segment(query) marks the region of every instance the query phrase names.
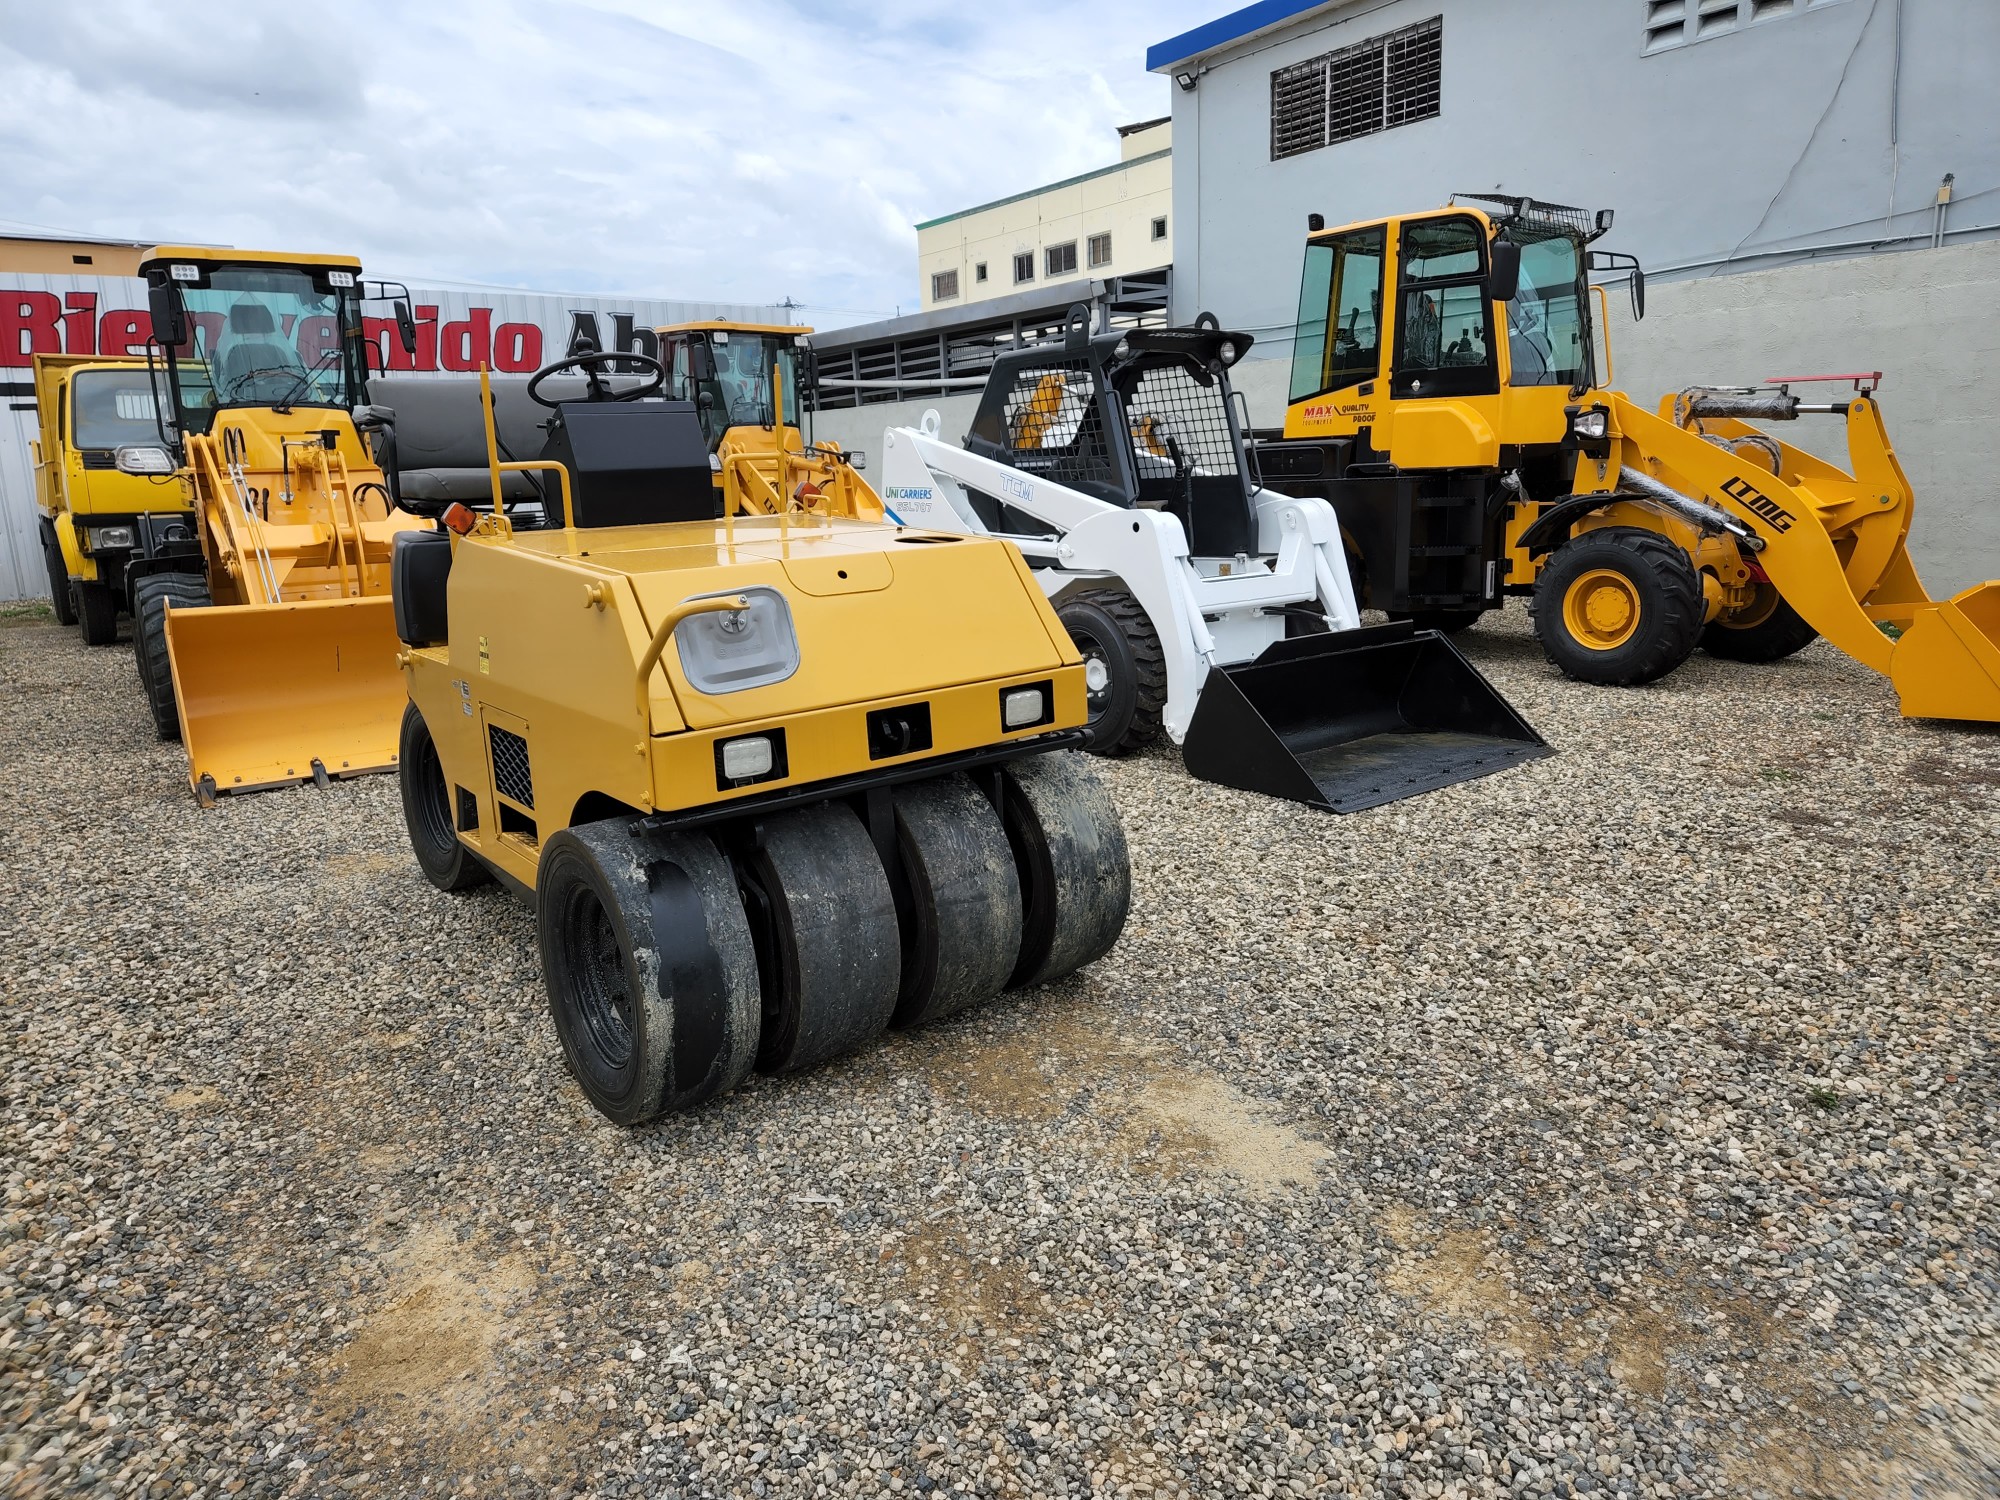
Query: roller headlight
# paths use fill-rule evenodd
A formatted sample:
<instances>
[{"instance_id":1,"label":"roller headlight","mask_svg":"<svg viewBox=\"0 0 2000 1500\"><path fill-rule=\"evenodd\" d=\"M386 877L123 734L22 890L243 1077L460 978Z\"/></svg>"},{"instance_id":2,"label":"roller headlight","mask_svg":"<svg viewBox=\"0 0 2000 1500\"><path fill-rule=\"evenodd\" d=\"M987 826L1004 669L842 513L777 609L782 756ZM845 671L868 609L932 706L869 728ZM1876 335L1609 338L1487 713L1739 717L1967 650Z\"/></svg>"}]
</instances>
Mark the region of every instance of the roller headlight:
<instances>
[{"instance_id":1,"label":"roller headlight","mask_svg":"<svg viewBox=\"0 0 2000 1500\"><path fill-rule=\"evenodd\" d=\"M781 682L795 673L800 664L800 650L785 596L768 587L751 587L725 592L749 599L747 609L718 611L689 616L675 628L675 641L683 672L696 691L713 696Z\"/></svg>"},{"instance_id":2,"label":"roller headlight","mask_svg":"<svg viewBox=\"0 0 2000 1500\"><path fill-rule=\"evenodd\" d=\"M1573 413L1570 422L1570 432L1577 438L1591 442L1601 442L1608 436L1608 413L1601 407Z\"/></svg>"},{"instance_id":3,"label":"roller headlight","mask_svg":"<svg viewBox=\"0 0 2000 1500\"><path fill-rule=\"evenodd\" d=\"M732 782L751 780L767 776L775 764L774 747L769 736L757 735L724 742L720 746L721 775Z\"/></svg>"},{"instance_id":4,"label":"roller headlight","mask_svg":"<svg viewBox=\"0 0 2000 1500\"><path fill-rule=\"evenodd\" d=\"M133 548L136 540L135 529L128 525L87 527L87 534L92 552Z\"/></svg>"}]
</instances>

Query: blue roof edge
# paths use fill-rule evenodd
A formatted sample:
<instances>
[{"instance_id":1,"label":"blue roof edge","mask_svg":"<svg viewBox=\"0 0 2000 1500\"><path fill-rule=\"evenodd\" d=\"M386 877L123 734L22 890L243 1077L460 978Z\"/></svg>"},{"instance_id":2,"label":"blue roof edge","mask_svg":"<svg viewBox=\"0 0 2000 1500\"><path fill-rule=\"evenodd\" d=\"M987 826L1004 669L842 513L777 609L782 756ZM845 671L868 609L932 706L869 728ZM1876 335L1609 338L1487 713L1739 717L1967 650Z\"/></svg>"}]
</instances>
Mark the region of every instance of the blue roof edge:
<instances>
[{"instance_id":1,"label":"blue roof edge","mask_svg":"<svg viewBox=\"0 0 2000 1500\"><path fill-rule=\"evenodd\" d=\"M1211 53L1263 31L1272 29L1311 11L1329 8L1336 0L1258 0L1254 3L1148 48L1145 67L1151 72L1168 70L1185 61Z\"/></svg>"}]
</instances>

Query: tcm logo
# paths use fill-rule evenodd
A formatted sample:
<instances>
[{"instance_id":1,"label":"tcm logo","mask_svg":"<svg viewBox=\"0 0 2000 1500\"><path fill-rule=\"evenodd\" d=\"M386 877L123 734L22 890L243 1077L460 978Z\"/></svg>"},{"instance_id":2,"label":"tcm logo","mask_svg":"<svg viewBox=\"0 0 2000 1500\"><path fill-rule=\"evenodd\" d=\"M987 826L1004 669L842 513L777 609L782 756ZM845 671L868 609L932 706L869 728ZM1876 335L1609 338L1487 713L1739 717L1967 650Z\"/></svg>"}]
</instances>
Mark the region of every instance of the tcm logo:
<instances>
[{"instance_id":1,"label":"tcm logo","mask_svg":"<svg viewBox=\"0 0 2000 1500\"><path fill-rule=\"evenodd\" d=\"M1020 500L1029 501L1033 500L1033 487L1026 479L1013 476L1005 476L1002 481L1002 488L1009 494Z\"/></svg>"},{"instance_id":2,"label":"tcm logo","mask_svg":"<svg viewBox=\"0 0 2000 1500\"><path fill-rule=\"evenodd\" d=\"M1722 484L1721 489L1767 522L1780 533L1789 531L1794 523L1795 517L1740 477L1732 477Z\"/></svg>"}]
</instances>

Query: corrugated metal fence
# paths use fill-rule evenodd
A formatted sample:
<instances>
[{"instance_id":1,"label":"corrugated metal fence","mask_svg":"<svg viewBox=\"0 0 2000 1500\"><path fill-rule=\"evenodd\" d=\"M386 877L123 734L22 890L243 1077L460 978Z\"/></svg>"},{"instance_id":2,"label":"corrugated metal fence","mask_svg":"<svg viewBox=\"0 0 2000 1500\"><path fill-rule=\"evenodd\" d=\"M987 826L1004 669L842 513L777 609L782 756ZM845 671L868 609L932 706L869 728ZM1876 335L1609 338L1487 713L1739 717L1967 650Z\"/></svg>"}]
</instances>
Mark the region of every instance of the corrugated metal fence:
<instances>
[{"instance_id":1,"label":"corrugated metal fence","mask_svg":"<svg viewBox=\"0 0 2000 1500\"><path fill-rule=\"evenodd\" d=\"M136 278L0 274L0 601L48 595L40 543L31 447L39 432L30 365L35 351L141 356L149 326L144 283ZM600 345L656 353L653 327L709 316L763 322L786 321L781 308L704 302L472 290L411 289L420 328L419 349L407 357L383 325L382 349L394 375L473 372L483 360L499 370L524 373L562 356L580 319L589 319ZM368 313L388 314L388 306L370 304Z\"/></svg>"}]
</instances>

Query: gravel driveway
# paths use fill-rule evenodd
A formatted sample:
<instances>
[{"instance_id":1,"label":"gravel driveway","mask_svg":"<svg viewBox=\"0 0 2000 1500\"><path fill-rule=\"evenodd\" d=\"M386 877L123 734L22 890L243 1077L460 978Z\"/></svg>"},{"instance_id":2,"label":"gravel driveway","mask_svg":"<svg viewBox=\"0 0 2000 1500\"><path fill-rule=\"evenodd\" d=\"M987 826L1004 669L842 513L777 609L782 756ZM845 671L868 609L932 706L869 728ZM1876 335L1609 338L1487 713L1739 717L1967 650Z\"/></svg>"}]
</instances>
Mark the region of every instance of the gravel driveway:
<instances>
[{"instance_id":1,"label":"gravel driveway","mask_svg":"<svg viewBox=\"0 0 2000 1500\"><path fill-rule=\"evenodd\" d=\"M1168 752L1105 767L1131 832L1136 907L1120 948L1077 978L638 1132L603 1123L561 1071L525 913L496 891L441 896L415 870L392 777L194 805L177 748L153 744L127 648L90 650L46 622L0 623L0 991L5 997L4 1221L0 1223L0 1491L10 1494L763 1495L1990 1495L2000 1490L1995 1004L2000 735L1905 725L1887 685L1822 645L1775 669L1694 661L1663 685L1625 693L1568 685L1545 666L1518 609L1465 637L1469 653L1562 753L1447 792L1344 819L1191 782Z\"/></svg>"}]
</instances>

